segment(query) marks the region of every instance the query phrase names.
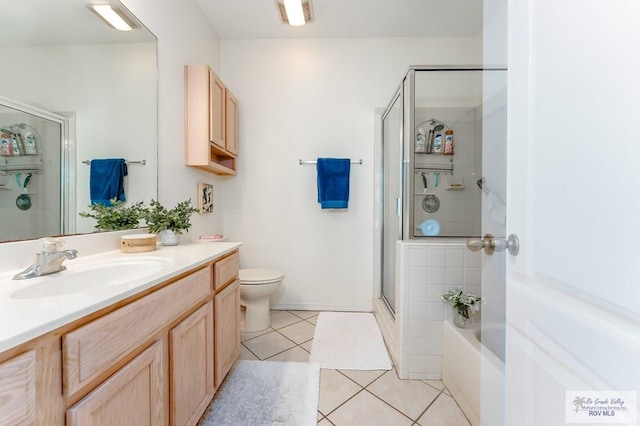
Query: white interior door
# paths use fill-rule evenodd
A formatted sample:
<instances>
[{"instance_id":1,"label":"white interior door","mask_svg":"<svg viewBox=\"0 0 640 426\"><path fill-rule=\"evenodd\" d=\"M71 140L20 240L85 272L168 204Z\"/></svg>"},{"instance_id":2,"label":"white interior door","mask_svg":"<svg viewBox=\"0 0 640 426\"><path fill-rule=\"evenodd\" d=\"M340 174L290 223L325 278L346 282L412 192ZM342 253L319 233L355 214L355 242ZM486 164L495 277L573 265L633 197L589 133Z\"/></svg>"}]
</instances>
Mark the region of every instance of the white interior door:
<instances>
[{"instance_id":1,"label":"white interior door","mask_svg":"<svg viewBox=\"0 0 640 426\"><path fill-rule=\"evenodd\" d=\"M640 253L638 220L640 209L640 141L638 137L640 117L640 3L636 0L514 0L509 2L507 232L519 235L521 245L518 257L507 257L506 425L563 425L567 423L637 424L639 407L631 394L624 394L626 409L617 410L613 400L605 410L585 410L590 396L603 398L597 391L608 391L605 395L615 397L619 391L640 391Z\"/></svg>"}]
</instances>

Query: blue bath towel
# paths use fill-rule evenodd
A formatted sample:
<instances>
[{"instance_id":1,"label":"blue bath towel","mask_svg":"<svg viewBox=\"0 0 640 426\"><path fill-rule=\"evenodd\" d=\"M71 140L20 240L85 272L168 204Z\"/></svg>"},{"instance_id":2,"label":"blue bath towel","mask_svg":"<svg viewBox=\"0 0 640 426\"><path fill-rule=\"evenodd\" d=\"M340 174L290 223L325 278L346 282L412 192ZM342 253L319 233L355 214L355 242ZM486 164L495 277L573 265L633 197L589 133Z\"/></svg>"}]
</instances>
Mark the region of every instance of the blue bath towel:
<instances>
[{"instance_id":1,"label":"blue bath towel","mask_svg":"<svg viewBox=\"0 0 640 426\"><path fill-rule=\"evenodd\" d=\"M128 174L125 160L121 158L115 158L113 159L92 159L90 165L90 198L92 204L102 204L107 206L111 206L111 199L116 198L120 201L126 201L124 186L124 177Z\"/></svg>"},{"instance_id":2,"label":"blue bath towel","mask_svg":"<svg viewBox=\"0 0 640 426\"><path fill-rule=\"evenodd\" d=\"M321 205L321 209L339 209L348 207L349 191L350 159L322 158L317 158L317 175L318 201Z\"/></svg>"}]
</instances>

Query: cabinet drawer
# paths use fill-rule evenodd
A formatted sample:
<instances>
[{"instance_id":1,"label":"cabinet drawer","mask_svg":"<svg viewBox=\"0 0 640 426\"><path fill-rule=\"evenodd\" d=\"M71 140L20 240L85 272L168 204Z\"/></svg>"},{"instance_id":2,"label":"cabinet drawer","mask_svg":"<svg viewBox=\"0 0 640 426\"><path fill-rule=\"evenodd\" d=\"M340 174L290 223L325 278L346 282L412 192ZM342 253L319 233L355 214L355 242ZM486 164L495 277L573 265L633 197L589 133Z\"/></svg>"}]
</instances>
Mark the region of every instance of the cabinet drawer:
<instances>
[{"instance_id":1,"label":"cabinet drawer","mask_svg":"<svg viewBox=\"0 0 640 426\"><path fill-rule=\"evenodd\" d=\"M0 423L5 424L31 424L35 422L36 418L36 352L32 350L0 364Z\"/></svg>"},{"instance_id":2,"label":"cabinet drawer","mask_svg":"<svg viewBox=\"0 0 640 426\"><path fill-rule=\"evenodd\" d=\"M204 268L163 288L79 328L63 336L63 375L65 395L69 397L127 356L143 342L179 315L193 306L201 299L210 293L210 268Z\"/></svg>"},{"instance_id":3,"label":"cabinet drawer","mask_svg":"<svg viewBox=\"0 0 640 426\"><path fill-rule=\"evenodd\" d=\"M219 289L229 282L234 280L238 278L239 260L239 255L237 252L215 263L214 268L215 281L214 284L214 289L217 290Z\"/></svg>"}]
</instances>

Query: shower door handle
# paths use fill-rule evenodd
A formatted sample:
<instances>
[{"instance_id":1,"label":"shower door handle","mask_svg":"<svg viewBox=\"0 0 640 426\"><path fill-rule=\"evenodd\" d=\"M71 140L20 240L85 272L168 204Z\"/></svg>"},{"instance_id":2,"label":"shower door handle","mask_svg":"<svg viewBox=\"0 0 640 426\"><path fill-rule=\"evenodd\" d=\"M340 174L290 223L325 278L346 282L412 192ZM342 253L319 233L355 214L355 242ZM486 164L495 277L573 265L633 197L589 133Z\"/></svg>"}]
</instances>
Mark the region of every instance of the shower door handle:
<instances>
[{"instance_id":1,"label":"shower door handle","mask_svg":"<svg viewBox=\"0 0 640 426\"><path fill-rule=\"evenodd\" d=\"M501 238L496 238L491 234L487 234L482 238L476 238L468 239L466 243L467 248L472 251L478 251L483 249L487 255L491 255L496 251L500 252L506 250L513 256L517 256L519 249L519 241L516 235L514 234L509 235L507 239Z\"/></svg>"}]
</instances>

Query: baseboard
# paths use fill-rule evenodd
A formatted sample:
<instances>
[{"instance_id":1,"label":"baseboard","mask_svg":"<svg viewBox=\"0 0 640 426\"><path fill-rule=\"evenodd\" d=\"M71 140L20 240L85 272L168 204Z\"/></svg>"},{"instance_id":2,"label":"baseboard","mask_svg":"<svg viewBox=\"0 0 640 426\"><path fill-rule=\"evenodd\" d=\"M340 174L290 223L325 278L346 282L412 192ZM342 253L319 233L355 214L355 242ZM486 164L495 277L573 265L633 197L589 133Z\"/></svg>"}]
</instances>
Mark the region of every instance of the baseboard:
<instances>
[{"instance_id":1,"label":"baseboard","mask_svg":"<svg viewBox=\"0 0 640 426\"><path fill-rule=\"evenodd\" d=\"M318 311L330 311L353 312L373 312L373 304L351 305L327 304L288 303L275 303L277 304L271 304L271 310L298 310L305 311L303 310Z\"/></svg>"}]
</instances>

